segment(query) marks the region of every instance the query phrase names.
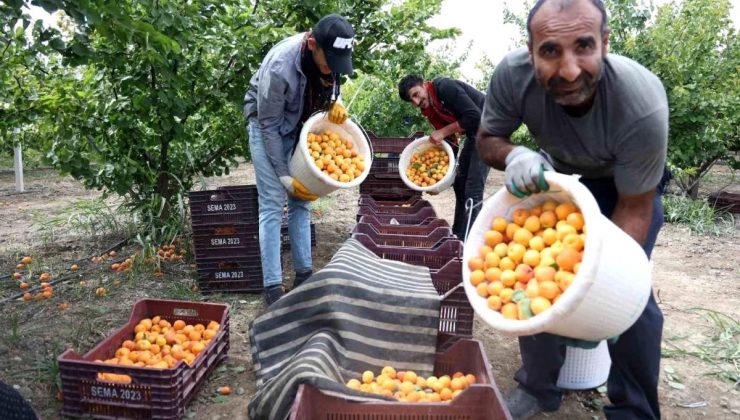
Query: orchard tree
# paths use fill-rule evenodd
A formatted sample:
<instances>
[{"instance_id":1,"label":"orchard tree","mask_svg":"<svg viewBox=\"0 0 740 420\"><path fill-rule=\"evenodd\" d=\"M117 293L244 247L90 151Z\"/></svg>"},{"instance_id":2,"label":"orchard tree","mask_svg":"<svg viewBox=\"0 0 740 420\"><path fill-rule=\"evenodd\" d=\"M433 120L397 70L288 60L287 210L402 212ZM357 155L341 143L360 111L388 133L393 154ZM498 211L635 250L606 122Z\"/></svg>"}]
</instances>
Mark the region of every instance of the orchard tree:
<instances>
[{"instance_id":1,"label":"orchard tree","mask_svg":"<svg viewBox=\"0 0 740 420\"><path fill-rule=\"evenodd\" d=\"M198 177L226 174L238 156L248 156L244 119L241 113L242 99L251 75L258 67L265 53L280 39L300 31L307 31L322 15L334 12L345 14L356 27L358 43L355 48L355 67L366 72L375 72L389 56L401 50L418 48L430 40L446 34L427 27L424 21L439 10L440 1L311 1L295 2L282 0L250 2L234 0L211 1L147 0L33 0L33 4L51 12L62 11L73 20L72 35L65 40L59 33L46 43L62 56L70 71L51 75L54 86L45 89L39 99L54 129L49 157L54 166L80 180L88 187L123 196L126 203L143 224L142 228L157 240L171 236L181 226L183 212L182 198Z\"/></svg>"},{"instance_id":2,"label":"orchard tree","mask_svg":"<svg viewBox=\"0 0 740 420\"><path fill-rule=\"evenodd\" d=\"M733 170L740 168L737 156L740 145L740 41L729 17L731 6L729 0L686 0L680 3L673 2L659 8L655 19L655 23L626 42L624 52L653 71L662 81L667 91L670 109L669 161L679 186L692 197L697 197L699 181L719 159L724 159Z\"/></svg>"}]
</instances>

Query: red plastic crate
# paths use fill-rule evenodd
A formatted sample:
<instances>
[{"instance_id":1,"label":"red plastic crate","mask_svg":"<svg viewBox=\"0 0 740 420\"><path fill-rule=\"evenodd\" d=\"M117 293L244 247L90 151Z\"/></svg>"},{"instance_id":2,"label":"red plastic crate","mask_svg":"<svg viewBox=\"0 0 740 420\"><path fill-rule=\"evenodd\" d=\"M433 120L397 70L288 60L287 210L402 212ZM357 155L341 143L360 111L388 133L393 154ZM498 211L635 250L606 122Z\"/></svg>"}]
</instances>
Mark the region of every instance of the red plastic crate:
<instances>
[{"instance_id":1,"label":"red plastic crate","mask_svg":"<svg viewBox=\"0 0 740 420\"><path fill-rule=\"evenodd\" d=\"M258 225L254 223L248 224L235 224L224 224L193 226L193 234L192 236L196 258L225 257L237 257L260 256L258 229Z\"/></svg>"},{"instance_id":2,"label":"red plastic crate","mask_svg":"<svg viewBox=\"0 0 740 420\"><path fill-rule=\"evenodd\" d=\"M450 228L449 224L443 219L437 219L430 221L426 224L422 225L394 225L383 223L374 216L367 215L361 217L358 223L361 224L367 224L373 227L379 234L394 234L411 235L426 236L439 227Z\"/></svg>"},{"instance_id":3,"label":"red plastic crate","mask_svg":"<svg viewBox=\"0 0 740 420\"><path fill-rule=\"evenodd\" d=\"M397 180L401 180L399 165L400 159L398 158L387 158L375 157L373 160L368 177L372 179L380 180L384 179Z\"/></svg>"},{"instance_id":4,"label":"red plastic crate","mask_svg":"<svg viewBox=\"0 0 740 420\"><path fill-rule=\"evenodd\" d=\"M62 415L74 417L157 419L178 419L183 417L187 403L194 397L212 371L227 355L229 347L229 305L222 304L146 299L142 299L134 305L128 322L83 356L69 349L58 357L63 397ZM134 328L142 318L150 318L158 315L171 322L179 318L190 324L199 323L206 325L213 319L222 325L217 335L196 358L191 367L181 361L171 369L159 369L113 365L95 362L113 357L116 349L120 347L123 341L132 337ZM114 382L98 379L97 373L127 374L132 380L130 384Z\"/></svg>"},{"instance_id":5,"label":"red plastic crate","mask_svg":"<svg viewBox=\"0 0 740 420\"><path fill-rule=\"evenodd\" d=\"M407 248L435 249L447 240L457 240L457 238L447 233L445 228L440 228L426 237L398 235L380 235L375 233L370 225L358 224L353 231L352 236L363 244L368 241L370 241L377 246L389 246Z\"/></svg>"},{"instance_id":6,"label":"red plastic crate","mask_svg":"<svg viewBox=\"0 0 740 420\"><path fill-rule=\"evenodd\" d=\"M218 258L202 259L197 261L197 278L199 290L203 293L238 293L242 292L249 293L260 293L263 289L263 275L260 256L254 257L230 258Z\"/></svg>"},{"instance_id":7,"label":"red plastic crate","mask_svg":"<svg viewBox=\"0 0 740 420\"><path fill-rule=\"evenodd\" d=\"M370 241L365 241L361 238L357 238L366 248L374 253L380 258L405 262L414 265L424 266L432 270L438 270L442 268L452 259L461 259L463 250L462 242L458 240L449 240L444 242L438 247L433 249L415 248L409 248L386 246L379 246Z\"/></svg>"},{"instance_id":8,"label":"red plastic crate","mask_svg":"<svg viewBox=\"0 0 740 420\"><path fill-rule=\"evenodd\" d=\"M393 200L377 200L368 194L360 194L358 205L369 205L377 207L405 207L414 205L414 204L422 199L419 197L413 197L410 199L405 201Z\"/></svg>"},{"instance_id":9,"label":"red plastic crate","mask_svg":"<svg viewBox=\"0 0 740 420\"><path fill-rule=\"evenodd\" d=\"M413 213L379 213L367 206L362 206L358 208L358 212L356 218L358 222L363 216L373 216L382 223L387 224L391 224L391 220L395 219L398 224L409 225L427 224L437 218L437 214L432 207L424 207Z\"/></svg>"},{"instance_id":10,"label":"red plastic crate","mask_svg":"<svg viewBox=\"0 0 740 420\"><path fill-rule=\"evenodd\" d=\"M378 200L390 200L405 201L421 197L421 192L413 190L407 187L400 178L396 180L392 179L388 180L376 179L368 177L360 185L360 194L369 195Z\"/></svg>"},{"instance_id":11,"label":"red plastic crate","mask_svg":"<svg viewBox=\"0 0 740 420\"><path fill-rule=\"evenodd\" d=\"M372 146L374 154L391 154L400 155L407 146L416 139L425 136L424 132L419 131L412 134L405 138L401 137L378 137L371 131L367 131L368 137Z\"/></svg>"},{"instance_id":12,"label":"red plastic crate","mask_svg":"<svg viewBox=\"0 0 740 420\"><path fill-rule=\"evenodd\" d=\"M456 342L450 348L436 355L434 372L435 376L452 375L455 371L476 375L477 381L449 403L406 403L385 401L369 402L355 402L324 394L314 387L306 384L300 386L295 400L291 409L290 420L415 420L510 420L511 416L508 411L492 376L489 364L481 343L476 340L463 339Z\"/></svg>"},{"instance_id":13,"label":"red plastic crate","mask_svg":"<svg viewBox=\"0 0 740 420\"><path fill-rule=\"evenodd\" d=\"M361 207L367 207L376 213L381 214L389 213L392 214L407 214L416 213L425 208L432 208L432 205L428 201L421 199L416 200L411 204L392 205L378 204L381 203L387 203L387 201L377 201L371 198L364 198L360 197L358 204Z\"/></svg>"}]
</instances>

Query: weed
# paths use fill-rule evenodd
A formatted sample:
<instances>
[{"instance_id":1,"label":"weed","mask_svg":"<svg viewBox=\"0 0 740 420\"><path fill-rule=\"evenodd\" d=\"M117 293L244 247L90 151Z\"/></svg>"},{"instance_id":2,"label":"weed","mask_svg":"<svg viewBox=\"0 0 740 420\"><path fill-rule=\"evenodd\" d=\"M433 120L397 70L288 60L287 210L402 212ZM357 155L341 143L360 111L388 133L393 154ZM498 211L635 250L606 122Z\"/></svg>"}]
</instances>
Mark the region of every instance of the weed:
<instances>
[{"instance_id":1,"label":"weed","mask_svg":"<svg viewBox=\"0 0 740 420\"><path fill-rule=\"evenodd\" d=\"M36 381L48 385L53 393L62 389L59 364L56 355L60 354L60 349L54 348L48 355L48 353L36 364Z\"/></svg>"},{"instance_id":2,"label":"weed","mask_svg":"<svg viewBox=\"0 0 740 420\"><path fill-rule=\"evenodd\" d=\"M20 323L19 322L19 315L15 312L8 316L9 328L8 327L9 333L7 339L7 341L11 346L16 347L20 343L21 339L19 332Z\"/></svg>"},{"instance_id":3,"label":"weed","mask_svg":"<svg viewBox=\"0 0 740 420\"><path fill-rule=\"evenodd\" d=\"M697 358L711 366L711 371L704 373L709 376L714 376L737 387L740 383L740 322L729 315L706 308L691 308L690 311L703 315L711 324L711 329L706 339L699 343L693 343L684 337L676 337L664 340L670 348L665 348L661 351L664 357L684 356ZM687 340L689 346L682 347L676 342Z\"/></svg>"},{"instance_id":4,"label":"weed","mask_svg":"<svg viewBox=\"0 0 740 420\"><path fill-rule=\"evenodd\" d=\"M678 223L687 225L692 232L701 235L715 235L715 236L734 233L734 219L732 215L728 213L719 211L714 208L704 199L691 199L690 197L678 195L663 195L663 201L665 221L671 223Z\"/></svg>"},{"instance_id":5,"label":"weed","mask_svg":"<svg viewBox=\"0 0 740 420\"><path fill-rule=\"evenodd\" d=\"M330 196L324 196L313 202L311 206L312 216L319 217L327 211L331 207L334 205L335 199Z\"/></svg>"}]
</instances>

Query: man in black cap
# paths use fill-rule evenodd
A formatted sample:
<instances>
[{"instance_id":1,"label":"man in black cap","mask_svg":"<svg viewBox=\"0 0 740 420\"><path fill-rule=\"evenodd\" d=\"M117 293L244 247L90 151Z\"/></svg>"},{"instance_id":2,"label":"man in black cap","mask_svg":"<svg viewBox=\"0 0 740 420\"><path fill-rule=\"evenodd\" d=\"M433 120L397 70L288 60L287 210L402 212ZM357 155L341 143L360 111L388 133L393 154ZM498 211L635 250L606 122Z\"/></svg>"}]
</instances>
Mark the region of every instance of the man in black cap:
<instances>
[{"instance_id":1,"label":"man in black cap","mask_svg":"<svg viewBox=\"0 0 740 420\"><path fill-rule=\"evenodd\" d=\"M330 122L341 124L347 119L347 112L341 103L335 100L339 94L339 74L352 74L352 55L354 32L352 25L342 16L332 14L321 18L310 32L294 35L280 42L271 49L252 78L244 102L244 115L248 121L249 148L254 166L259 199L259 236L263 274L264 296L267 306L277 300L284 294L280 256L280 232L284 204L288 198L288 225L295 275L294 287L312 275L312 261L310 243L310 202L318 198L288 172L288 161L297 143L303 123L316 111L327 109Z\"/></svg>"}]
</instances>

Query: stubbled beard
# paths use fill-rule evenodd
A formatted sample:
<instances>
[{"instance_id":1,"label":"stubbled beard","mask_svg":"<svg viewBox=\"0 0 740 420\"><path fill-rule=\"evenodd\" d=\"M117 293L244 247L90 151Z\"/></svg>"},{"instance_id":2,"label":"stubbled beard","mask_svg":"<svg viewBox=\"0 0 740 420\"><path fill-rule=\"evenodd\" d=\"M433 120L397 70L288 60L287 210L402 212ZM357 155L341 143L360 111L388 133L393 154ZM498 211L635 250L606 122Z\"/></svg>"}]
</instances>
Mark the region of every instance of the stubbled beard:
<instances>
[{"instance_id":1,"label":"stubbled beard","mask_svg":"<svg viewBox=\"0 0 740 420\"><path fill-rule=\"evenodd\" d=\"M601 75L601 71L603 68L603 59L599 67L597 75L593 75L583 70L576 81L571 83L558 76L553 77L545 83L539 72L536 72L538 82L553 98L556 103L562 106L578 106L583 104L589 100L596 91ZM568 92L559 92L558 89L562 86L568 86L575 84L580 85L576 91Z\"/></svg>"}]
</instances>

